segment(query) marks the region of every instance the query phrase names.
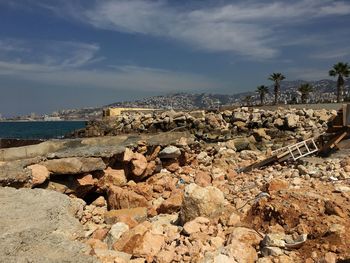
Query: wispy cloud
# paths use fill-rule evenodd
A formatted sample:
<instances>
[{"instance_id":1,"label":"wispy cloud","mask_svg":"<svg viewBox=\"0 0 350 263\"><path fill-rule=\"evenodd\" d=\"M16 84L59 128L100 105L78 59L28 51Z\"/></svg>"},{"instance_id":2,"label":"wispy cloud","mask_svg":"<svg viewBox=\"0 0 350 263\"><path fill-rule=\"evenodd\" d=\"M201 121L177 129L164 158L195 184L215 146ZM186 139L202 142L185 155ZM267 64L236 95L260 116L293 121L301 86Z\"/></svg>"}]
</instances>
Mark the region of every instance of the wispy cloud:
<instances>
[{"instance_id":1,"label":"wispy cloud","mask_svg":"<svg viewBox=\"0 0 350 263\"><path fill-rule=\"evenodd\" d=\"M350 48L348 47L344 48L337 48L334 50L325 50L316 52L310 55L310 58L316 59L333 60L338 60L340 61L346 59L350 57Z\"/></svg>"},{"instance_id":2,"label":"wispy cloud","mask_svg":"<svg viewBox=\"0 0 350 263\"><path fill-rule=\"evenodd\" d=\"M116 90L120 89L138 91L162 92L177 91L189 91L194 90L207 91L214 87L218 87L219 83L200 75L154 68L133 66L129 65L118 65L111 67L86 67L102 59L98 56L99 46L95 44L91 44L76 42L40 41L41 50L32 54L31 50L38 44L37 41L13 40L4 40L0 42L0 51L3 46L0 58L0 75L8 75L16 78L34 81L36 82L70 87L74 86L85 87L99 87L101 90L106 89L112 89Z\"/></svg>"},{"instance_id":3,"label":"wispy cloud","mask_svg":"<svg viewBox=\"0 0 350 263\"><path fill-rule=\"evenodd\" d=\"M245 1L232 4L217 4L216 6L182 9L170 5L170 1L156 1L138 0L132 1L120 0L118 1L98 1L91 7L81 10L77 15L81 20L98 28L140 34L144 34L163 37L186 43L196 48L211 51L228 51L245 56L259 58L272 58L279 54L280 47L296 40L283 33L285 27L298 23L304 23L310 20L335 15L345 15L350 14L350 2L307 0L289 2L281 1L266 3L262 3L258 1ZM304 38L304 44L309 42ZM303 44L300 40L297 44Z\"/></svg>"},{"instance_id":4,"label":"wispy cloud","mask_svg":"<svg viewBox=\"0 0 350 263\"><path fill-rule=\"evenodd\" d=\"M13 70L20 71L52 71L60 69L69 69L81 67L94 63L103 59L103 57L97 56L97 54L100 48L97 44L92 44L79 42L61 41L34 40L8 39L0 40L0 69L9 71Z\"/></svg>"},{"instance_id":5,"label":"wispy cloud","mask_svg":"<svg viewBox=\"0 0 350 263\"><path fill-rule=\"evenodd\" d=\"M255 0L245 1L203 1L201 5L196 5L189 1L185 5L179 5L176 1L162 0L116 0L68 1L58 0L54 2L46 0L38 0L30 5L45 9L57 15L65 18L70 17L91 25L97 28L135 34L149 35L187 44L193 48L213 52L229 52L246 57L261 59L273 58L279 55L283 46L302 45L309 45L316 42L311 40L320 37L309 34L310 41L303 35L290 35L288 28L303 25L313 20L326 17L350 15L350 1L316 0L272 1L261 1ZM20 1L24 7L27 1Z\"/></svg>"}]
</instances>

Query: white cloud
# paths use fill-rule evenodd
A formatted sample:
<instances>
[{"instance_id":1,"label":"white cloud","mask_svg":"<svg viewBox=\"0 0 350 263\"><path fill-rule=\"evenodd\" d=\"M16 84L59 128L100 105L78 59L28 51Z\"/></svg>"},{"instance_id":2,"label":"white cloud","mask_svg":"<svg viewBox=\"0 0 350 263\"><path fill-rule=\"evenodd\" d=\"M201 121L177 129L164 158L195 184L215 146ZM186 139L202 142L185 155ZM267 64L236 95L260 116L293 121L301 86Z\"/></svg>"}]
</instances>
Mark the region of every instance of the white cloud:
<instances>
[{"instance_id":1,"label":"white cloud","mask_svg":"<svg viewBox=\"0 0 350 263\"><path fill-rule=\"evenodd\" d=\"M91 44L78 42L60 41L36 40L4 39L0 41L0 69L4 70L8 67L18 71L52 71L60 69L76 68L88 65L96 62L104 58L96 56L99 50L99 46L96 44ZM25 63L18 63L22 61Z\"/></svg>"},{"instance_id":2,"label":"white cloud","mask_svg":"<svg viewBox=\"0 0 350 263\"><path fill-rule=\"evenodd\" d=\"M175 1L165 0L114 0L70 1L58 0L54 2L46 0L38 0L30 6L36 6L47 10L66 19L71 17L98 28L136 34L144 34L184 43L194 48L214 52L229 52L251 58L262 59L274 58L281 53L281 48L295 44L300 45L311 45L304 35L290 34L289 27L302 26L315 19L321 19L328 16L350 15L350 1L321 0L265 1L252 0L248 1L203 1L199 4L194 4L190 1L186 1L186 5L179 4ZM307 37L315 38L312 33ZM301 37L304 41L297 41Z\"/></svg>"},{"instance_id":3,"label":"white cloud","mask_svg":"<svg viewBox=\"0 0 350 263\"><path fill-rule=\"evenodd\" d=\"M294 40L281 32L284 26L300 23L304 23L309 20L326 16L350 14L350 2L335 2L328 0L307 0L288 2L284 1L265 3L249 1L214 6L204 5L206 7L181 9L170 5L171 1L123 0L117 1L96 1L94 6L76 13L78 18L98 28L140 34L144 34L163 37L186 43L196 48L211 51L229 51L241 55L258 58L273 58L279 53L279 47L285 45Z\"/></svg>"}]
</instances>

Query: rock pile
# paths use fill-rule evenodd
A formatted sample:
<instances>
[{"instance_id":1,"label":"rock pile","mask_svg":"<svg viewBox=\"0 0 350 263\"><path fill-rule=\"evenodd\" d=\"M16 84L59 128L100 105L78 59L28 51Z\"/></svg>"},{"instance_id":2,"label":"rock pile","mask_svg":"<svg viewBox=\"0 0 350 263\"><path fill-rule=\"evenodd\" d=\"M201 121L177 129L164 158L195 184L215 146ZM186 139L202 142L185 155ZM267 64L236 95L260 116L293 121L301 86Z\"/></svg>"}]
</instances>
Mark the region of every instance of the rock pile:
<instances>
[{"instance_id":1,"label":"rock pile","mask_svg":"<svg viewBox=\"0 0 350 263\"><path fill-rule=\"evenodd\" d=\"M284 109L282 108L276 111L272 111L260 109L251 109L243 107L231 111L227 110L223 112L208 112L202 111L180 112L172 111L148 113L128 113L108 119L92 121L89 122L86 129L75 132L73 136L84 137L114 135L126 133L163 132L178 129L188 130L198 138L208 141L223 141L231 139L239 135L244 134L253 135L257 141L268 141L272 138L277 138L281 136L291 138L295 133L295 139L305 139L317 136L327 127L327 122L330 117L336 114L336 111L317 110L307 109L309 110Z\"/></svg>"},{"instance_id":2,"label":"rock pile","mask_svg":"<svg viewBox=\"0 0 350 263\"><path fill-rule=\"evenodd\" d=\"M170 143L171 133L167 133L163 143L151 143L147 140L140 140L117 152L114 146L97 150L90 140L85 138L81 149L59 151L35 158L3 162L0 166L5 173L0 171L0 204L6 204L6 217L0 217L0 228L7 238L12 232L8 218L20 218L18 214L33 209L32 218L38 208L41 222L54 218L53 224L57 224L57 232L46 226L43 233L53 240L62 233L83 243L60 243L74 246L65 254L61 253L56 261L65 260L73 252L83 254L88 262L154 262L158 263L177 262L201 262L205 263L246 262L342 262L350 259L350 235L347 230L350 226L350 187L347 180L350 176L350 159L346 156L323 159L314 157L304 159L294 163L278 164L248 173L237 173L238 169L263 158L266 153L257 149L248 137L212 143L191 140L181 137ZM307 118L323 127L325 122L314 112L304 111L303 115L295 114L271 119L272 123L263 124L265 133L258 127L249 127L249 122L244 125L263 141L274 140L267 127L276 127L276 122L297 130L308 130L299 123ZM0 239L1 245L7 249L0 253L0 261L16 262L18 250L30 261L36 260L38 255L37 246L28 245L27 250L15 249L5 244L6 239ZM60 205L52 199L51 204L31 206L31 199L22 206L16 205L19 198L21 203L27 198L28 192L46 200L51 194L63 202L64 211L59 209ZM254 112L249 113L242 109L231 114L242 120L244 115L249 114L251 120ZM22 239L26 242L31 239L18 234L12 244L21 244ZM79 233L70 236L61 228L68 219L67 230ZM54 248L48 247L51 262L55 262ZM5 186L29 188L17 190ZM102 142L105 138L96 138L97 143ZM3 221L7 222L6 227L1 229ZM11 191L10 199L4 191ZM221 124L227 124L223 116ZM29 257L31 250L35 257ZM17 200L13 205L11 199Z\"/></svg>"}]
</instances>

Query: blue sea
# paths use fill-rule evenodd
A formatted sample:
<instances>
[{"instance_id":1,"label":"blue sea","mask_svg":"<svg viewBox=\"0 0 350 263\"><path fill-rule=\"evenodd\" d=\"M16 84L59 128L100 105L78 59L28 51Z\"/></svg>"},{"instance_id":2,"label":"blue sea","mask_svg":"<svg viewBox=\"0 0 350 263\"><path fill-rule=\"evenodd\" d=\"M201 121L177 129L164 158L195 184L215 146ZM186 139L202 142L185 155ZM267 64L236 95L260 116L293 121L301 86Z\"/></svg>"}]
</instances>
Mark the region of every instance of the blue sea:
<instances>
[{"instance_id":1,"label":"blue sea","mask_svg":"<svg viewBox=\"0 0 350 263\"><path fill-rule=\"evenodd\" d=\"M26 121L22 122L0 122L0 138L5 138L28 139L42 139L61 138L65 135L75 130L80 129L85 127L86 123L85 121L30 121Z\"/></svg>"}]
</instances>

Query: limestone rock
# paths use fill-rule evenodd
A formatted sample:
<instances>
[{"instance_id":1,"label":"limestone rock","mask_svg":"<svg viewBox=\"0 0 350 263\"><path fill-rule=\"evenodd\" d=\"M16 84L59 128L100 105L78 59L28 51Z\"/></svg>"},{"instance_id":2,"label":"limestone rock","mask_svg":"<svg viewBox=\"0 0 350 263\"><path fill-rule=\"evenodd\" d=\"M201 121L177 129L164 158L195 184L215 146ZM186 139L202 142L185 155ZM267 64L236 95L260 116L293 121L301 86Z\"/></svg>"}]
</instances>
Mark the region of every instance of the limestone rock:
<instances>
[{"instance_id":1,"label":"limestone rock","mask_svg":"<svg viewBox=\"0 0 350 263\"><path fill-rule=\"evenodd\" d=\"M88 251L88 247L76 241L72 241L73 237L83 236L82 227L74 215L81 208L79 202L73 202L66 196L56 192L39 189L22 189L4 188L0 187L0 247L0 262L48 262L96 262L93 258L84 254Z\"/></svg>"},{"instance_id":2,"label":"limestone rock","mask_svg":"<svg viewBox=\"0 0 350 263\"><path fill-rule=\"evenodd\" d=\"M129 230L129 226L125 223L121 222L119 222L113 225L112 226L107 236L107 243L108 243L110 247L117 241L118 241L123 234L127 231Z\"/></svg>"},{"instance_id":3,"label":"limestone rock","mask_svg":"<svg viewBox=\"0 0 350 263\"><path fill-rule=\"evenodd\" d=\"M223 210L226 203L224 195L218 188L210 186L204 188L192 183L185 188L184 200L181 212L181 217L183 222L187 222L196 218L200 216L211 218L218 216Z\"/></svg>"},{"instance_id":4,"label":"limestone rock","mask_svg":"<svg viewBox=\"0 0 350 263\"><path fill-rule=\"evenodd\" d=\"M291 114L287 114L285 118L285 123L288 128L296 128L298 126L299 120L299 115Z\"/></svg>"},{"instance_id":5,"label":"limestone rock","mask_svg":"<svg viewBox=\"0 0 350 263\"><path fill-rule=\"evenodd\" d=\"M51 173L56 174L75 174L95 171L100 170L104 170L106 167L105 163L103 162L101 158L84 158L70 157L72 158L68 158L56 159L48 160L42 163Z\"/></svg>"}]
</instances>

